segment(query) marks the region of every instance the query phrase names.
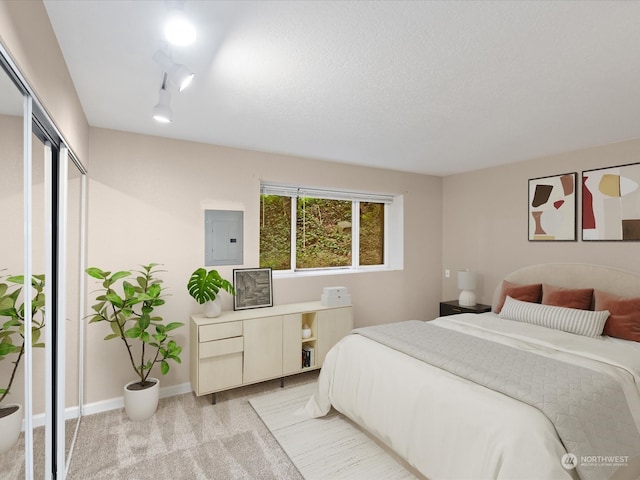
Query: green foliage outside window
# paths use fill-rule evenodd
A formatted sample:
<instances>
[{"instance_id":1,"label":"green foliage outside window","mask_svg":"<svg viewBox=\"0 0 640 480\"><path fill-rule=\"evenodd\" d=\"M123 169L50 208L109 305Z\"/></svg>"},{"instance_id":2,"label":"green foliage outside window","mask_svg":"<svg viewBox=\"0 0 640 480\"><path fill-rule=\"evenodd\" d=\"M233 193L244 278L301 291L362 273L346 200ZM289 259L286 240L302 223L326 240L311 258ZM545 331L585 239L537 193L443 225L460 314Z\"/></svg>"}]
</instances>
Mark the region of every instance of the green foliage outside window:
<instances>
[{"instance_id":1,"label":"green foliage outside window","mask_svg":"<svg viewBox=\"0 0 640 480\"><path fill-rule=\"evenodd\" d=\"M348 266L352 266L352 201L299 197L296 204L296 269L322 268ZM261 195L260 216L260 266L280 270L291 270L291 197L275 195ZM360 230L359 265L380 265L384 263L384 204L361 202L360 207Z\"/></svg>"},{"instance_id":2,"label":"green foliage outside window","mask_svg":"<svg viewBox=\"0 0 640 480\"><path fill-rule=\"evenodd\" d=\"M317 268L347 266L351 266L351 229L352 201L320 199L316 198L297 198L296 268Z\"/></svg>"},{"instance_id":3,"label":"green foliage outside window","mask_svg":"<svg viewBox=\"0 0 640 480\"><path fill-rule=\"evenodd\" d=\"M360 202L360 237L359 260L359 265L382 265L384 262L384 205L379 203Z\"/></svg>"},{"instance_id":4,"label":"green foliage outside window","mask_svg":"<svg viewBox=\"0 0 640 480\"><path fill-rule=\"evenodd\" d=\"M275 195L261 195L260 216L260 268L270 267L274 270L290 270L291 256L291 197Z\"/></svg>"}]
</instances>

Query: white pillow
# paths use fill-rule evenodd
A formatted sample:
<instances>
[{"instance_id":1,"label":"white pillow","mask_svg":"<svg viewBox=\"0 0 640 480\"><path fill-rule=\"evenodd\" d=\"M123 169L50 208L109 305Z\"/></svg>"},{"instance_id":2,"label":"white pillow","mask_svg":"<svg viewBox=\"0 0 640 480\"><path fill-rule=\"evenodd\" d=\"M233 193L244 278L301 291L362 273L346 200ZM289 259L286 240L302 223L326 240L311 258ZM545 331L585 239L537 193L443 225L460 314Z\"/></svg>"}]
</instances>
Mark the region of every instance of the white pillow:
<instances>
[{"instance_id":1,"label":"white pillow","mask_svg":"<svg viewBox=\"0 0 640 480\"><path fill-rule=\"evenodd\" d=\"M520 301L507 296L503 307L498 316L502 318L523 322L572 333L595 338L601 336L607 319L610 315L610 311L594 311L575 309Z\"/></svg>"}]
</instances>

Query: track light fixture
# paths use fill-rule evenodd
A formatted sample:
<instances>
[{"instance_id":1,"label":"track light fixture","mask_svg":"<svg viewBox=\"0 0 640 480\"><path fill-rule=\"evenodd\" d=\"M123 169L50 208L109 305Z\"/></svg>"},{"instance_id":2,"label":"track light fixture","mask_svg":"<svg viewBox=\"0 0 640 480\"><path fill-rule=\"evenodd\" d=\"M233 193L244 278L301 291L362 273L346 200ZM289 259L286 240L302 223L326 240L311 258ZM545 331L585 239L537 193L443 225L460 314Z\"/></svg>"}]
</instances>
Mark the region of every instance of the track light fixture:
<instances>
[{"instance_id":1,"label":"track light fixture","mask_svg":"<svg viewBox=\"0 0 640 480\"><path fill-rule=\"evenodd\" d=\"M152 56L153 58L163 69L163 78L162 85L159 91L159 101L153 110L153 118L159 122L168 123L172 121L172 113L170 105L171 96L170 91L173 87L180 92L190 84L195 74L184 66L173 61L169 52L167 43ZM165 28L165 35L170 43L182 46L192 43L196 37L196 30L183 13L185 0L165 0L169 15Z\"/></svg>"},{"instance_id":2,"label":"track light fixture","mask_svg":"<svg viewBox=\"0 0 640 480\"><path fill-rule=\"evenodd\" d=\"M168 76L168 81L177 87L180 92L190 84L194 76L194 74L182 64L178 64L173 61L170 56L161 50L159 50L153 55L153 59L161 66Z\"/></svg>"},{"instance_id":3,"label":"track light fixture","mask_svg":"<svg viewBox=\"0 0 640 480\"><path fill-rule=\"evenodd\" d=\"M157 121L161 123L170 123L172 120L172 111L170 105L170 93L167 89L167 74L165 73L163 77L163 82L161 87L159 91L159 100L158 104L154 107L153 112L153 118Z\"/></svg>"}]
</instances>

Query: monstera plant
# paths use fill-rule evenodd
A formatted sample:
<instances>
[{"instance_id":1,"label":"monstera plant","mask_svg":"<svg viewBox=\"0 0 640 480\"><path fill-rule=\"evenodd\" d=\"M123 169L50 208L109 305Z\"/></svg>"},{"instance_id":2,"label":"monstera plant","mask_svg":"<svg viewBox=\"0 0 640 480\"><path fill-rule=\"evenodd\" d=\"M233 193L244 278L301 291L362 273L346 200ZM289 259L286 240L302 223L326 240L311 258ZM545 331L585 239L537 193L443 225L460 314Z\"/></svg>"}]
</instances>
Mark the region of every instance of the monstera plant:
<instances>
[{"instance_id":1,"label":"monstera plant","mask_svg":"<svg viewBox=\"0 0 640 480\"><path fill-rule=\"evenodd\" d=\"M205 304L205 316L212 317L218 316L221 312L221 307L217 299L219 299L219 291L223 290L235 296L235 291L233 286L229 281L222 278L218 271L213 269L209 271L203 268L198 268L192 274L188 281L187 288L191 296L200 304Z\"/></svg>"},{"instance_id":2,"label":"monstera plant","mask_svg":"<svg viewBox=\"0 0 640 480\"><path fill-rule=\"evenodd\" d=\"M170 361L181 363L180 355L182 350L170 333L185 324L178 322L167 323L154 311L165 303L162 281L157 275L161 271L156 263L141 266L141 270L134 271L136 280L132 283L128 280L133 274L129 271L118 271L114 273L94 267L87 269L87 274L102 282L95 298L97 303L91 307L94 312L90 317L90 323L103 322L108 324L112 332L105 336L105 340L118 339L122 342L127 360L138 379L127 384L124 389L125 409L129 417L134 420L140 420L150 417L156 411L159 395L159 379L150 377L153 367L158 364L163 375L170 371ZM142 392L148 390L140 405L133 398L140 396L132 392Z\"/></svg>"},{"instance_id":3,"label":"monstera plant","mask_svg":"<svg viewBox=\"0 0 640 480\"><path fill-rule=\"evenodd\" d=\"M18 440L22 424L22 406L18 404L10 404L2 407L2 403L10 393L20 364L25 352L25 317L24 290L25 280L23 275L0 277L0 362L8 361L12 363L9 369L7 378L0 378L0 436L0 453L8 451ZM44 293L45 283L45 275L33 275L31 279L31 287L33 291L31 302L31 342L33 347L41 347L45 345L40 342L41 332L45 325L45 317L44 313L45 297Z\"/></svg>"}]
</instances>

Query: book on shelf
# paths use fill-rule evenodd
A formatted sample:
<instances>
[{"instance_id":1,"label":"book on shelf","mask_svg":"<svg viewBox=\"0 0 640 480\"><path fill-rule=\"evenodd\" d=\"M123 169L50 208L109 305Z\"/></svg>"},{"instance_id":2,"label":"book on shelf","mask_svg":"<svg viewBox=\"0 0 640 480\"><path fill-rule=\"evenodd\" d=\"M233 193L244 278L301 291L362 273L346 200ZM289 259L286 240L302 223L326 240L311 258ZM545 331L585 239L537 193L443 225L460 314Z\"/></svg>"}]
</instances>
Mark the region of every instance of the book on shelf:
<instances>
[{"instance_id":1,"label":"book on shelf","mask_svg":"<svg viewBox=\"0 0 640 480\"><path fill-rule=\"evenodd\" d=\"M308 368L314 366L315 362L314 361L314 348L307 345L302 345L302 368Z\"/></svg>"}]
</instances>

